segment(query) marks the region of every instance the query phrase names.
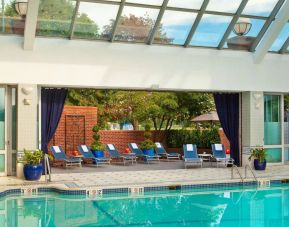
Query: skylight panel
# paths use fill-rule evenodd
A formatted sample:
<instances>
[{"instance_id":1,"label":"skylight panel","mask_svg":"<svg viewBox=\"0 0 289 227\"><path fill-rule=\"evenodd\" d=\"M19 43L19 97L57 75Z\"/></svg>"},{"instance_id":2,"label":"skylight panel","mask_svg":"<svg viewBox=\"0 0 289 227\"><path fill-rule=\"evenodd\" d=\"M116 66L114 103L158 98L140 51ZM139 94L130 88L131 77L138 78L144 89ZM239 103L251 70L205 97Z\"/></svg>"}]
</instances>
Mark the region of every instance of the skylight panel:
<instances>
[{"instance_id":1,"label":"skylight panel","mask_svg":"<svg viewBox=\"0 0 289 227\"><path fill-rule=\"evenodd\" d=\"M245 8L244 9L242 14L248 15L263 16L269 16L277 2L279 1L277 0L249 0Z\"/></svg>"},{"instance_id":2,"label":"skylight panel","mask_svg":"<svg viewBox=\"0 0 289 227\"><path fill-rule=\"evenodd\" d=\"M95 39L109 39L111 35L112 28L118 11L119 6L115 5L107 4L101 4L95 3L81 2L79 7L78 14L76 19L74 32L73 36L78 38Z\"/></svg>"},{"instance_id":3,"label":"skylight panel","mask_svg":"<svg viewBox=\"0 0 289 227\"><path fill-rule=\"evenodd\" d=\"M116 31L115 40L123 41L136 42L146 42L149 34L154 25L159 12L159 10L157 9L152 9L148 8L138 7L125 6L124 8Z\"/></svg>"},{"instance_id":4,"label":"skylight panel","mask_svg":"<svg viewBox=\"0 0 289 227\"><path fill-rule=\"evenodd\" d=\"M163 1L164 0L126 0L127 3L134 3L139 4L154 5L158 5L158 6L162 5Z\"/></svg>"},{"instance_id":5,"label":"skylight panel","mask_svg":"<svg viewBox=\"0 0 289 227\"><path fill-rule=\"evenodd\" d=\"M38 20L36 34L38 35L45 36L64 37L68 37L69 35L73 14L75 10L75 1L71 0L64 1L60 0L41 0L40 2L38 14Z\"/></svg>"},{"instance_id":6,"label":"skylight panel","mask_svg":"<svg viewBox=\"0 0 289 227\"><path fill-rule=\"evenodd\" d=\"M235 13L237 10L241 2L241 0L210 0L206 10L209 11L224 12Z\"/></svg>"},{"instance_id":7,"label":"skylight panel","mask_svg":"<svg viewBox=\"0 0 289 227\"><path fill-rule=\"evenodd\" d=\"M167 44L183 45L195 20L197 14L195 13L184 12L176 11L166 10L164 14L159 28L159 32L155 35L154 43Z\"/></svg>"},{"instance_id":8,"label":"skylight panel","mask_svg":"<svg viewBox=\"0 0 289 227\"><path fill-rule=\"evenodd\" d=\"M168 5L170 7L184 8L189 9L200 9L203 2L203 0L169 0Z\"/></svg>"},{"instance_id":9,"label":"skylight panel","mask_svg":"<svg viewBox=\"0 0 289 227\"><path fill-rule=\"evenodd\" d=\"M223 36L228 26L232 19L232 17L228 16L211 15L205 14L202 18L192 39L190 45L197 46L213 47L217 47Z\"/></svg>"}]
</instances>

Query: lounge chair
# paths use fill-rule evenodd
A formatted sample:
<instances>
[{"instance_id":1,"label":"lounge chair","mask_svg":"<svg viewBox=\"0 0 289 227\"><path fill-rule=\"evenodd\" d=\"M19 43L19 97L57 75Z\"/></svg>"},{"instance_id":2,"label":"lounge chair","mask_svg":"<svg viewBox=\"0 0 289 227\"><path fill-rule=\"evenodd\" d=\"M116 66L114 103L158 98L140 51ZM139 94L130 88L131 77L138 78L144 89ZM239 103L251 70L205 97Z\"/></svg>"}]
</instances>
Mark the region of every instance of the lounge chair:
<instances>
[{"instance_id":1,"label":"lounge chair","mask_svg":"<svg viewBox=\"0 0 289 227\"><path fill-rule=\"evenodd\" d=\"M95 165L97 166L103 164L110 164L111 158L101 157L96 158L91 151L91 149L86 145L82 145L78 146L78 151L83 155L83 159L92 160Z\"/></svg>"},{"instance_id":2,"label":"lounge chair","mask_svg":"<svg viewBox=\"0 0 289 227\"><path fill-rule=\"evenodd\" d=\"M180 154L173 152L175 153L167 153L165 149L162 145L161 143L157 142L155 143L156 147L155 149L157 154L158 155L168 160L175 159L179 160L180 158Z\"/></svg>"},{"instance_id":3,"label":"lounge chair","mask_svg":"<svg viewBox=\"0 0 289 227\"><path fill-rule=\"evenodd\" d=\"M73 157L67 157L62 147L58 146L53 146L52 145L51 150L56 161L63 161L66 168L68 166L79 165L77 166L81 167L82 160L81 158Z\"/></svg>"},{"instance_id":4,"label":"lounge chair","mask_svg":"<svg viewBox=\"0 0 289 227\"><path fill-rule=\"evenodd\" d=\"M136 143L129 143L128 146L130 150L134 153L135 153L136 157L140 159L144 159L142 160L147 163L148 165L150 161L159 161L160 156L156 155L153 156L145 155L141 149L140 149Z\"/></svg>"},{"instance_id":5,"label":"lounge chair","mask_svg":"<svg viewBox=\"0 0 289 227\"><path fill-rule=\"evenodd\" d=\"M202 167L203 161L202 159L198 157L197 148L198 147L194 144L185 144L184 146L183 144L184 157L183 155L185 168L187 168L187 166L197 166L195 165Z\"/></svg>"},{"instance_id":6,"label":"lounge chair","mask_svg":"<svg viewBox=\"0 0 289 227\"><path fill-rule=\"evenodd\" d=\"M130 164L136 163L136 158L135 154L131 153L133 154L124 155L120 154L120 153L113 144L107 144L106 147L109 154L112 160L116 160L118 162L122 162L124 166L127 163L132 163Z\"/></svg>"},{"instance_id":7,"label":"lounge chair","mask_svg":"<svg viewBox=\"0 0 289 227\"><path fill-rule=\"evenodd\" d=\"M230 158L227 158L226 155L225 151L224 146L223 144L213 144L211 145L212 149L212 154L213 158L216 162L218 168L221 165L225 166L229 165L233 165L234 163L234 159Z\"/></svg>"}]
</instances>

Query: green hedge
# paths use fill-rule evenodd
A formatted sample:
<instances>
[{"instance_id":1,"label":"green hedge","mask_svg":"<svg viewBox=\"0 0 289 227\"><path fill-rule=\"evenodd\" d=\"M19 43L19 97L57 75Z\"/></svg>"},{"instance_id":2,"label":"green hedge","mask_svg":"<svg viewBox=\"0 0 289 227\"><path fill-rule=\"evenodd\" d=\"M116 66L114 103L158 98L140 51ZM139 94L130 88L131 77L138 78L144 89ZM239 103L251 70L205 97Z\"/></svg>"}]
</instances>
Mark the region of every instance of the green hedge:
<instances>
[{"instance_id":1,"label":"green hedge","mask_svg":"<svg viewBox=\"0 0 289 227\"><path fill-rule=\"evenodd\" d=\"M220 138L218 132L218 128L211 128L213 129L195 130L172 130L167 133L166 140L168 147L176 148L180 148L185 144L195 144L199 147L204 148L210 148L212 144L216 143L220 143Z\"/></svg>"}]
</instances>

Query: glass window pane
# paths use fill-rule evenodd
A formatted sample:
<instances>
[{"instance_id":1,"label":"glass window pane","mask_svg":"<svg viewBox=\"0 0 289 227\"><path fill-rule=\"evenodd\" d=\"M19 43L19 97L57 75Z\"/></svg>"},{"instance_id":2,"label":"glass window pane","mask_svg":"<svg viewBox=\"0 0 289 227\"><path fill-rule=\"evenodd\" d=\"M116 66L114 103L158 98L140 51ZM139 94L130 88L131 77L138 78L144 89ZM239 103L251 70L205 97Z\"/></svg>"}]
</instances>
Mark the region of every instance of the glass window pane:
<instances>
[{"instance_id":1,"label":"glass window pane","mask_svg":"<svg viewBox=\"0 0 289 227\"><path fill-rule=\"evenodd\" d=\"M281 130L280 109L280 96L278 95L265 95L264 98L264 144L267 145L277 145L281 144Z\"/></svg>"},{"instance_id":2,"label":"glass window pane","mask_svg":"<svg viewBox=\"0 0 289 227\"><path fill-rule=\"evenodd\" d=\"M159 11L158 9L150 9L138 7L131 7L127 6L126 8L125 6L121 17L116 31L115 40L135 42L143 42L147 41L148 36L153 26L158 15Z\"/></svg>"},{"instance_id":3,"label":"glass window pane","mask_svg":"<svg viewBox=\"0 0 289 227\"><path fill-rule=\"evenodd\" d=\"M282 160L282 149L280 148L267 148L265 149L266 153L266 160L268 163L272 163L281 162Z\"/></svg>"},{"instance_id":4,"label":"glass window pane","mask_svg":"<svg viewBox=\"0 0 289 227\"><path fill-rule=\"evenodd\" d=\"M38 15L38 20L36 34L42 36L68 37L70 29L71 23L72 18L75 7L75 1L71 0L41 0L40 3Z\"/></svg>"},{"instance_id":5,"label":"glass window pane","mask_svg":"<svg viewBox=\"0 0 289 227\"><path fill-rule=\"evenodd\" d=\"M160 5L158 6L162 5L163 1L164 0L126 0L126 2L131 3L141 4L152 5Z\"/></svg>"},{"instance_id":6,"label":"glass window pane","mask_svg":"<svg viewBox=\"0 0 289 227\"><path fill-rule=\"evenodd\" d=\"M289 36L289 23L287 23L283 28L281 32L279 34L277 38L272 45L270 49L270 51L279 51L282 47L285 42Z\"/></svg>"},{"instance_id":7,"label":"glass window pane","mask_svg":"<svg viewBox=\"0 0 289 227\"><path fill-rule=\"evenodd\" d=\"M94 39L109 39L111 34L112 29L118 10L119 6L115 5L81 2L79 7L78 16L77 15L74 31L74 36L79 38Z\"/></svg>"},{"instance_id":8,"label":"glass window pane","mask_svg":"<svg viewBox=\"0 0 289 227\"><path fill-rule=\"evenodd\" d=\"M183 45L194 22L196 17L196 13L183 12L166 10L164 14L161 22L161 26L159 28L159 32L155 35L155 39L154 42L157 43L167 44L170 43L170 44Z\"/></svg>"},{"instance_id":9,"label":"glass window pane","mask_svg":"<svg viewBox=\"0 0 289 227\"><path fill-rule=\"evenodd\" d=\"M246 6L243 11L243 14L248 15L265 16L269 16L271 12L276 4L278 0L249 0Z\"/></svg>"},{"instance_id":10,"label":"glass window pane","mask_svg":"<svg viewBox=\"0 0 289 227\"><path fill-rule=\"evenodd\" d=\"M248 37L251 38L251 43L255 40L254 37L258 37L257 36L262 28L265 22L265 20L256 19L252 19L246 18L252 25L250 30L245 36L238 37L242 39L244 37L244 39L248 40L247 36ZM238 36L232 31L228 39L234 38ZM228 48L228 46L227 41L224 47L224 48ZM249 41L249 46L251 45ZM247 42L248 41L244 42L247 43Z\"/></svg>"},{"instance_id":11,"label":"glass window pane","mask_svg":"<svg viewBox=\"0 0 289 227\"><path fill-rule=\"evenodd\" d=\"M20 17L16 11L15 8L14 3L16 2L13 0L2 0L0 4L0 33L13 34L23 35L24 32L25 20Z\"/></svg>"},{"instance_id":12,"label":"glass window pane","mask_svg":"<svg viewBox=\"0 0 289 227\"><path fill-rule=\"evenodd\" d=\"M5 148L5 90L4 88L0 88L0 150L4 150Z\"/></svg>"},{"instance_id":13,"label":"glass window pane","mask_svg":"<svg viewBox=\"0 0 289 227\"><path fill-rule=\"evenodd\" d=\"M16 150L16 136L17 130L16 132L17 128L16 130L17 124L16 125L17 118L17 114L16 116L17 112L16 99L16 88L12 88L12 150Z\"/></svg>"},{"instance_id":14,"label":"glass window pane","mask_svg":"<svg viewBox=\"0 0 289 227\"><path fill-rule=\"evenodd\" d=\"M4 154L0 154L0 172L5 172L5 155Z\"/></svg>"},{"instance_id":15,"label":"glass window pane","mask_svg":"<svg viewBox=\"0 0 289 227\"><path fill-rule=\"evenodd\" d=\"M206 10L211 11L224 12L228 12L232 13L236 12L241 2L241 0L210 0L209 4L208 5Z\"/></svg>"},{"instance_id":16,"label":"glass window pane","mask_svg":"<svg viewBox=\"0 0 289 227\"><path fill-rule=\"evenodd\" d=\"M200 9L203 2L203 0L169 0L168 5L168 6L173 7L183 8L194 9Z\"/></svg>"},{"instance_id":17,"label":"glass window pane","mask_svg":"<svg viewBox=\"0 0 289 227\"><path fill-rule=\"evenodd\" d=\"M194 35L190 44L190 45L197 46L202 46L217 47L223 36L228 26L232 19L232 17L226 16L208 15L204 15Z\"/></svg>"},{"instance_id":18,"label":"glass window pane","mask_svg":"<svg viewBox=\"0 0 289 227\"><path fill-rule=\"evenodd\" d=\"M284 95L284 144L289 144L289 95Z\"/></svg>"},{"instance_id":19,"label":"glass window pane","mask_svg":"<svg viewBox=\"0 0 289 227\"><path fill-rule=\"evenodd\" d=\"M289 161L289 148L287 147L285 147L284 150L284 159L285 161Z\"/></svg>"}]
</instances>

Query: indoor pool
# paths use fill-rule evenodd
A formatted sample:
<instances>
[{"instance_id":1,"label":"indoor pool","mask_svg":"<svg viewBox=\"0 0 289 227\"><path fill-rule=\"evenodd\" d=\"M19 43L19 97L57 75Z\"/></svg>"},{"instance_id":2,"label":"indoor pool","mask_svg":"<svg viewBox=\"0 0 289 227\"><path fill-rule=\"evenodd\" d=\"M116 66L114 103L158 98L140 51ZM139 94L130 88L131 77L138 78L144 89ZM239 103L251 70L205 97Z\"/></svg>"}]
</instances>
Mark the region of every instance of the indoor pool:
<instances>
[{"instance_id":1,"label":"indoor pool","mask_svg":"<svg viewBox=\"0 0 289 227\"><path fill-rule=\"evenodd\" d=\"M158 193L147 193L137 196L111 195L106 197L90 199L83 196L63 195L55 193L49 193L30 196L8 196L0 199L0 227L5 226L12 227L17 226L21 227L46 226L159 226L241 226L289 226L289 188L287 185L262 189L254 187L240 188L220 189L185 191L179 191L175 190Z\"/></svg>"}]
</instances>

